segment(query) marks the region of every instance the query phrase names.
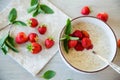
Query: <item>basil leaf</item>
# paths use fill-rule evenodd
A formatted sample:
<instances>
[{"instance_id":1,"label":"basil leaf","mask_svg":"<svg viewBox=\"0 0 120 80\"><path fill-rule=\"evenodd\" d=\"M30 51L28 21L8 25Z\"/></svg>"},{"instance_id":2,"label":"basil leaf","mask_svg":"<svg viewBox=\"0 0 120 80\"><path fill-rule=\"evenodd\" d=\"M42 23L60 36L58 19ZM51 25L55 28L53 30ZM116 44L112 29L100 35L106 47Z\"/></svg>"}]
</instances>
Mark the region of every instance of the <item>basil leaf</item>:
<instances>
[{"instance_id":1,"label":"basil leaf","mask_svg":"<svg viewBox=\"0 0 120 80\"><path fill-rule=\"evenodd\" d=\"M3 44L2 48L1 46L1 49L5 55L7 54L8 50L8 48L6 44Z\"/></svg>"},{"instance_id":2,"label":"basil leaf","mask_svg":"<svg viewBox=\"0 0 120 80\"><path fill-rule=\"evenodd\" d=\"M7 46L15 52L20 52L8 41L10 40L6 40L5 42Z\"/></svg>"},{"instance_id":3,"label":"basil leaf","mask_svg":"<svg viewBox=\"0 0 120 80\"><path fill-rule=\"evenodd\" d=\"M36 9L38 5L39 4L36 4L27 9L27 12L30 13Z\"/></svg>"},{"instance_id":4,"label":"basil leaf","mask_svg":"<svg viewBox=\"0 0 120 80\"><path fill-rule=\"evenodd\" d=\"M71 23L70 19L67 19L67 21L65 31L66 36L67 35L71 34Z\"/></svg>"},{"instance_id":5,"label":"basil leaf","mask_svg":"<svg viewBox=\"0 0 120 80\"><path fill-rule=\"evenodd\" d=\"M15 21L17 17L17 12L15 8L13 8L10 12L8 16L8 20L11 22Z\"/></svg>"},{"instance_id":6,"label":"basil leaf","mask_svg":"<svg viewBox=\"0 0 120 80\"><path fill-rule=\"evenodd\" d=\"M44 4L41 4L40 7L46 14L53 14L54 12L51 8Z\"/></svg>"},{"instance_id":7,"label":"basil leaf","mask_svg":"<svg viewBox=\"0 0 120 80\"><path fill-rule=\"evenodd\" d=\"M53 78L56 74L56 72L52 70L50 70L46 71L43 75L44 80L45 79L49 79Z\"/></svg>"},{"instance_id":8,"label":"basil leaf","mask_svg":"<svg viewBox=\"0 0 120 80\"><path fill-rule=\"evenodd\" d=\"M23 26L27 26L27 24L21 21L14 21L13 24Z\"/></svg>"},{"instance_id":9,"label":"basil leaf","mask_svg":"<svg viewBox=\"0 0 120 80\"><path fill-rule=\"evenodd\" d=\"M39 3L39 0L31 0L31 6L32 6Z\"/></svg>"},{"instance_id":10,"label":"basil leaf","mask_svg":"<svg viewBox=\"0 0 120 80\"><path fill-rule=\"evenodd\" d=\"M68 40L66 38L63 42L64 48L67 53L68 53L68 48L69 50L68 45Z\"/></svg>"},{"instance_id":11,"label":"basil leaf","mask_svg":"<svg viewBox=\"0 0 120 80\"><path fill-rule=\"evenodd\" d=\"M5 35L0 39L0 47L3 45L8 36L8 35L9 34Z\"/></svg>"}]
</instances>

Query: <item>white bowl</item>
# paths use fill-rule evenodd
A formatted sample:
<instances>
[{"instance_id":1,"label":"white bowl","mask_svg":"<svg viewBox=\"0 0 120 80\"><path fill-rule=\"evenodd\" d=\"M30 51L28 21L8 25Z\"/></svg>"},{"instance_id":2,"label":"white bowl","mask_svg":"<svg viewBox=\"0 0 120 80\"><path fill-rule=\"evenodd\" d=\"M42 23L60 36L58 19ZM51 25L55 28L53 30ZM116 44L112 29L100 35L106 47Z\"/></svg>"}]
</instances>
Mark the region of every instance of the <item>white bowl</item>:
<instances>
[{"instance_id":1,"label":"white bowl","mask_svg":"<svg viewBox=\"0 0 120 80\"><path fill-rule=\"evenodd\" d=\"M70 49L69 53L66 53L63 46L63 42L61 41L59 41L59 48L60 54L63 60L69 67L78 72L82 72L91 73L100 71L106 68L107 66L108 68L108 64L104 62L100 59L94 54L93 55L92 51L96 51L98 55L99 55L105 58L109 61L112 62L115 57L117 49L116 37L113 31L109 25L102 21L92 16L81 16L76 18L75 18L70 21L72 21L72 25L73 31L77 29L84 30L86 30L89 34L92 41L94 47L92 47L94 48L90 50L78 51L73 50L75 49ZM64 32L65 28L64 26L63 30L62 30L59 38L63 37Z\"/></svg>"}]
</instances>

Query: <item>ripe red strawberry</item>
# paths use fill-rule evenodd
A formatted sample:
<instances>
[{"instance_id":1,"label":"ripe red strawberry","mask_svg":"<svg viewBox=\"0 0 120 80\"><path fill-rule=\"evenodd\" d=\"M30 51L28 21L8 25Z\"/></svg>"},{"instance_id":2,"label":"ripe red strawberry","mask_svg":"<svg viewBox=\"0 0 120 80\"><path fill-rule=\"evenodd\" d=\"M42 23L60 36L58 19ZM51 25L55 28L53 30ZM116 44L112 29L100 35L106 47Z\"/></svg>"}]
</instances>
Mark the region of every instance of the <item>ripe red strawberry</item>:
<instances>
[{"instance_id":1,"label":"ripe red strawberry","mask_svg":"<svg viewBox=\"0 0 120 80\"><path fill-rule=\"evenodd\" d=\"M75 46L75 50L78 51L83 51L84 49L84 48L81 43L81 42L78 41L77 45Z\"/></svg>"},{"instance_id":2,"label":"ripe red strawberry","mask_svg":"<svg viewBox=\"0 0 120 80\"><path fill-rule=\"evenodd\" d=\"M105 22L108 20L108 14L104 12L101 12L97 14L97 18L100 19Z\"/></svg>"},{"instance_id":3,"label":"ripe red strawberry","mask_svg":"<svg viewBox=\"0 0 120 80\"><path fill-rule=\"evenodd\" d=\"M89 38L89 35L87 31L84 30L80 31L82 32L83 37L85 37Z\"/></svg>"},{"instance_id":4,"label":"ripe red strawberry","mask_svg":"<svg viewBox=\"0 0 120 80\"><path fill-rule=\"evenodd\" d=\"M34 54L38 54L42 49L42 46L38 43L34 42L30 44L27 46L27 48L30 52Z\"/></svg>"},{"instance_id":5,"label":"ripe red strawberry","mask_svg":"<svg viewBox=\"0 0 120 80\"><path fill-rule=\"evenodd\" d=\"M53 39L51 38L47 38L45 41L45 47L47 48L51 48L54 44L55 43Z\"/></svg>"},{"instance_id":6,"label":"ripe red strawberry","mask_svg":"<svg viewBox=\"0 0 120 80\"><path fill-rule=\"evenodd\" d=\"M68 47L70 48L74 48L77 44L78 41L76 40L69 40L68 43Z\"/></svg>"},{"instance_id":7,"label":"ripe red strawberry","mask_svg":"<svg viewBox=\"0 0 120 80\"><path fill-rule=\"evenodd\" d=\"M16 37L15 39L16 43L20 44L24 43L28 41L28 39L27 35L23 32L19 32Z\"/></svg>"},{"instance_id":8,"label":"ripe red strawberry","mask_svg":"<svg viewBox=\"0 0 120 80\"><path fill-rule=\"evenodd\" d=\"M30 33L28 36L29 41L32 42L37 42L38 38L38 35L35 33Z\"/></svg>"},{"instance_id":9,"label":"ripe red strawberry","mask_svg":"<svg viewBox=\"0 0 120 80\"><path fill-rule=\"evenodd\" d=\"M87 50L88 50L93 48L93 44L90 44L92 45L88 47Z\"/></svg>"},{"instance_id":10,"label":"ripe red strawberry","mask_svg":"<svg viewBox=\"0 0 120 80\"><path fill-rule=\"evenodd\" d=\"M120 38L117 42L117 45L120 49Z\"/></svg>"},{"instance_id":11,"label":"ripe red strawberry","mask_svg":"<svg viewBox=\"0 0 120 80\"><path fill-rule=\"evenodd\" d=\"M90 12L90 10L88 6L84 6L81 11L81 14L86 15L88 15Z\"/></svg>"},{"instance_id":12,"label":"ripe red strawberry","mask_svg":"<svg viewBox=\"0 0 120 80\"><path fill-rule=\"evenodd\" d=\"M88 38L83 38L81 42L82 42L82 46L85 48L89 48L92 44L90 39Z\"/></svg>"},{"instance_id":13,"label":"ripe red strawberry","mask_svg":"<svg viewBox=\"0 0 120 80\"><path fill-rule=\"evenodd\" d=\"M82 38L82 34L80 30L75 30L72 35L75 37L79 37L81 39Z\"/></svg>"},{"instance_id":14,"label":"ripe red strawberry","mask_svg":"<svg viewBox=\"0 0 120 80\"><path fill-rule=\"evenodd\" d=\"M28 20L28 24L33 28L37 27L38 23L37 19L33 18L31 18Z\"/></svg>"},{"instance_id":15,"label":"ripe red strawberry","mask_svg":"<svg viewBox=\"0 0 120 80\"><path fill-rule=\"evenodd\" d=\"M38 27L38 32L41 34L45 34L47 30L47 29L46 25L43 25Z\"/></svg>"}]
</instances>

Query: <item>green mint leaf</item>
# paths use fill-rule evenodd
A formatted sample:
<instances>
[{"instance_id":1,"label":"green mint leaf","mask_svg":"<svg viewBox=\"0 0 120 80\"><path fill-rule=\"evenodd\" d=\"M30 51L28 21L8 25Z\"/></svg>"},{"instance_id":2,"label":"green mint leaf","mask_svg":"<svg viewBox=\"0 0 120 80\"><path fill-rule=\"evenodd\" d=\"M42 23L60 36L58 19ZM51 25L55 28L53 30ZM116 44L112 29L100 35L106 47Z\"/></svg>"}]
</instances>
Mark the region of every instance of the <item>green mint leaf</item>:
<instances>
[{"instance_id":1,"label":"green mint leaf","mask_svg":"<svg viewBox=\"0 0 120 80\"><path fill-rule=\"evenodd\" d=\"M52 70L50 70L46 71L43 75L43 78L48 80L52 78L56 75L56 72Z\"/></svg>"},{"instance_id":2,"label":"green mint leaf","mask_svg":"<svg viewBox=\"0 0 120 80\"><path fill-rule=\"evenodd\" d=\"M17 12L15 8L13 8L10 12L8 16L8 20L11 22L15 21L17 17Z\"/></svg>"},{"instance_id":3,"label":"green mint leaf","mask_svg":"<svg viewBox=\"0 0 120 80\"><path fill-rule=\"evenodd\" d=\"M72 40L79 40L79 38L78 37L74 37L70 36L69 39Z\"/></svg>"},{"instance_id":4,"label":"green mint leaf","mask_svg":"<svg viewBox=\"0 0 120 80\"><path fill-rule=\"evenodd\" d=\"M69 50L68 45L68 40L66 38L63 42L64 48L67 53L68 53L68 48Z\"/></svg>"},{"instance_id":5,"label":"green mint leaf","mask_svg":"<svg viewBox=\"0 0 120 80\"><path fill-rule=\"evenodd\" d=\"M21 21L14 21L13 24L23 26L27 26L27 24Z\"/></svg>"},{"instance_id":6,"label":"green mint leaf","mask_svg":"<svg viewBox=\"0 0 120 80\"><path fill-rule=\"evenodd\" d=\"M60 41L67 39L67 37L65 36L59 39L62 40Z\"/></svg>"},{"instance_id":7,"label":"green mint leaf","mask_svg":"<svg viewBox=\"0 0 120 80\"><path fill-rule=\"evenodd\" d=\"M6 40L10 41L8 42L11 43L12 46L15 46L15 43L14 38L9 35L8 36Z\"/></svg>"},{"instance_id":8,"label":"green mint leaf","mask_svg":"<svg viewBox=\"0 0 120 80\"><path fill-rule=\"evenodd\" d=\"M6 44L3 44L2 48L1 46L1 49L5 55L7 54L8 50L8 48Z\"/></svg>"},{"instance_id":9,"label":"green mint leaf","mask_svg":"<svg viewBox=\"0 0 120 80\"><path fill-rule=\"evenodd\" d=\"M70 19L67 19L65 31L66 36L67 35L71 34L71 23Z\"/></svg>"},{"instance_id":10,"label":"green mint leaf","mask_svg":"<svg viewBox=\"0 0 120 80\"><path fill-rule=\"evenodd\" d=\"M47 14L53 14L54 12L51 8L44 4L40 4L40 8Z\"/></svg>"},{"instance_id":11,"label":"green mint leaf","mask_svg":"<svg viewBox=\"0 0 120 80\"><path fill-rule=\"evenodd\" d=\"M3 45L8 36L8 35L9 34L5 35L0 39L0 47Z\"/></svg>"},{"instance_id":12,"label":"green mint leaf","mask_svg":"<svg viewBox=\"0 0 120 80\"><path fill-rule=\"evenodd\" d=\"M39 13L38 14L38 9L33 13L33 17L36 17Z\"/></svg>"},{"instance_id":13,"label":"green mint leaf","mask_svg":"<svg viewBox=\"0 0 120 80\"><path fill-rule=\"evenodd\" d=\"M6 42L5 42L8 47L15 52L20 52L8 41L10 40L6 40Z\"/></svg>"},{"instance_id":14,"label":"green mint leaf","mask_svg":"<svg viewBox=\"0 0 120 80\"><path fill-rule=\"evenodd\" d=\"M35 17L39 14L41 13L44 14L45 12L39 8L33 13L33 17Z\"/></svg>"},{"instance_id":15,"label":"green mint leaf","mask_svg":"<svg viewBox=\"0 0 120 80\"><path fill-rule=\"evenodd\" d=\"M65 51L68 53L68 48L69 50L68 45L68 40L71 39L77 39L74 37L69 36L71 33L71 23L70 19L67 19L67 21L65 27L65 35L66 39L63 40L63 43Z\"/></svg>"},{"instance_id":16,"label":"green mint leaf","mask_svg":"<svg viewBox=\"0 0 120 80\"><path fill-rule=\"evenodd\" d=\"M39 4L36 4L27 9L27 12L30 13L35 10L36 10L36 9L38 5Z\"/></svg>"},{"instance_id":17,"label":"green mint leaf","mask_svg":"<svg viewBox=\"0 0 120 80\"><path fill-rule=\"evenodd\" d=\"M31 0L31 6L32 6L39 3L39 0Z\"/></svg>"}]
</instances>

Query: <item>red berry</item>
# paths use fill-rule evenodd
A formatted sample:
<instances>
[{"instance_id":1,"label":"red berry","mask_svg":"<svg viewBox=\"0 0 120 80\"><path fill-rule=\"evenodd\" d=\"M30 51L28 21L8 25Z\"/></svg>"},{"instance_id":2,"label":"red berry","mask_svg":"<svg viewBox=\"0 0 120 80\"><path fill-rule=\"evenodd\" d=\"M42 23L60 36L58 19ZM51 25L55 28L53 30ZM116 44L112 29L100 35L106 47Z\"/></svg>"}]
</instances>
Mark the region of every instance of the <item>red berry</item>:
<instances>
[{"instance_id":1,"label":"red berry","mask_svg":"<svg viewBox=\"0 0 120 80\"><path fill-rule=\"evenodd\" d=\"M84 49L84 48L81 43L81 42L78 41L77 45L75 46L75 50L78 51L83 51Z\"/></svg>"},{"instance_id":2,"label":"red berry","mask_svg":"<svg viewBox=\"0 0 120 80\"><path fill-rule=\"evenodd\" d=\"M68 43L68 47L70 48L74 48L77 44L78 41L76 40L69 40Z\"/></svg>"},{"instance_id":3,"label":"red berry","mask_svg":"<svg viewBox=\"0 0 120 80\"><path fill-rule=\"evenodd\" d=\"M120 49L120 38L117 42L117 45Z\"/></svg>"},{"instance_id":4,"label":"red berry","mask_svg":"<svg viewBox=\"0 0 120 80\"><path fill-rule=\"evenodd\" d=\"M20 44L24 43L28 41L28 39L27 35L23 32L19 32L16 37L15 39L16 43Z\"/></svg>"},{"instance_id":5,"label":"red berry","mask_svg":"<svg viewBox=\"0 0 120 80\"><path fill-rule=\"evenodd\" d=\"M105 22L108 20L108 14L104 12L101 12L97 14L97 18Z\"/></svg>"},{"instance_id":6,"label":"red berry","mask_svg":"<svg viewBox=\"0 0 120 80\"><path fill-rule=\"evenodd\" d=\"M87 31L84 30L80 31L82 32L83 37L85 37L89 38L89 35Z\"/></svg>"},{"instance_id":7,"label":"red berry","mask_svg":"<svg viewBox=\"0 0 120 80\"><path fill-rule=\"evenodd\" d=\"M74 38L75 37L79 37L81 39L82 38L82 34L80 30L75 30L73 33Z\"/></svg>"},{"instance_id":8,"label":"red berry","mask_svg":"<svg viewBox=\"0 0 120 80\"><path fill-rule=\"evenodd\" d=\"M47 48L51 48L54 44L55 43L53 39L49 38L48 37L45 41L45 47Z\"/></svg>"},{"instance_id":9,"label":"red berry","mask_svg":"<svg viewBox=\"0 0 120 80\"><path fill-rule=\"evenodd\" d=\"M43 25L38 27L38 32L41 34L45 34L47 30L47 29L46 25Z\"/></svg>"},{"instance_id":10,"label":"red berry","mask_svg":"<svg viewBox=\"0 0 120 80\"><path fill-rule=\"evenodd\" d=\"M37 27L38 23L37 19L33 18L31 18L28 20L28 24L33 28Z\"/></svg>"},{"instance_id":11,"label":"red berry","mask_svg":"<svg viewBox=\"0 0 120 80\"><path fill-rule=\"evenodd\" d=\"M86 15L88 15L90 12L90 10L88 6L84 6L81 11L81 14Z\"/></svg>"},{"instance_id":12,"label":"red berry","mask_svg":"<svg viewBox=\"0 0 120 80\"><path fill-rule=\"evenodd\" d=\"M88 38L83 38L81 42L82 42L82 46L85 48L87 48L91 46L91 44L92 44L90 39Z\"/></svg>"},{"instance_id":13,"label":"red berry","mask_svg":"<svg viewBox=\"0 0 120 80\"><path fill-rule=\"evenodd\" d=\"M38 43L34 42L30 44L27 46L27 48L30 52L34 54L38 54L42 49L42 46Z\"/></svg>"},{"instance_id":14,"label":"red berry","mask_svg":"<svg viewBox=\"0 0 120 80\"><path fill-rule=\"evenodd\" d=\"M29 41L32 42L36 42L38 39L38 35L35 33L30 33L28 36Z\"/></svg>"},{"instance_id":15,"label":"red berry","mask_svg":"<svg viewBox=\"0 0 120 80\"><path fill-rule=\"evenodd\" d=\"M92 45L88 47L87 50L88 50L93 48L93 44L90 44Z\"/></svg>"}]
</instances>

